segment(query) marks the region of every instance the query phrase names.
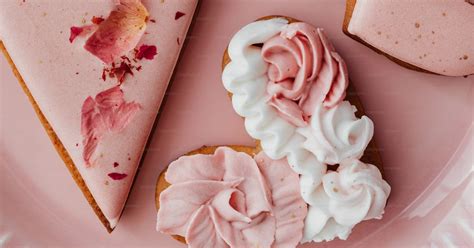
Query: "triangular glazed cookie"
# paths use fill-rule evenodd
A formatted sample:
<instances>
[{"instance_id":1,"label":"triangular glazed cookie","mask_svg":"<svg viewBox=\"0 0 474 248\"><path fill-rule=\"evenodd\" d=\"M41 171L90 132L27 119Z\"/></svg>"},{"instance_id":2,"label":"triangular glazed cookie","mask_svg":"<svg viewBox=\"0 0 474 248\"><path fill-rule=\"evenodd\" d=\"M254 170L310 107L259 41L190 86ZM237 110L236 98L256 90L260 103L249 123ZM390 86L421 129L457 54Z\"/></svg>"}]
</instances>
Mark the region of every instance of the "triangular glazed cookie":
<instances>
[{"instance_id":1,"label":"triangular glazed cookie","mask_svg":"<svg viewBox=\"0 0 474 248\"><path fill-rule=\"evenodd\" d=\"M111 0L99 1L77 0L51 1L31 0L15 0L0 2L0 21L1 47L58 152L95 212L109 232L115 228L123 210L143 152L191 22L199 0L148 1L132 0Z\"/></svg>"}]
</instances>

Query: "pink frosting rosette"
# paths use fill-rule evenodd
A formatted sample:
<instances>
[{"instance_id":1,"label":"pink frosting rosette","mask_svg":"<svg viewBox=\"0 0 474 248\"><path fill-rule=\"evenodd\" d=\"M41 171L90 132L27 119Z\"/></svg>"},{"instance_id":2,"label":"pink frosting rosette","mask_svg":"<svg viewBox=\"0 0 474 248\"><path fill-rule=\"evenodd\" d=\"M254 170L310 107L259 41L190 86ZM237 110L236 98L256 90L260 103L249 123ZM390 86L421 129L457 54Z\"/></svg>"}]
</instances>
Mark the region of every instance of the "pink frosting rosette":
<instances>
[{"instance_id":1,"label":"pink frosting rosette","mask_svg":"<svg viewBox=\"0 0 474 248\"><path fill-rule=\"evenodd\" d=\"M298 179L298 175L292 171L285 160L272 160L261 152L253 158L245 153L237 152L229 148L223 147L217 149L213 155L202 155L184 156L171 163L166 173L165 178L171 185L160 194L160 208L158 213L157 230L168 234L184 236L189 247L295 247L302 238L303 228L303 221L307 212L307 207L300 195Z\"/></svg>"},{"instance_id":2,"label":"pink frosting rosette","mask_svg":"<svg viewBox=\"0 0 474 248\"><path fill-rule=\"evenodd\" d=\"M294 125L299 126L306 126L316 107L322 103L326 107L333 107L345 98L345 91L348 85L348 75L346 65L326 37L323 30L301 22L287 24L280 34L270 39L263 44L262 53L263 58L269 65L267 74L269 80L266 91L272 96L268 103L276 108L280 116Z\"/></svg>"}]
</instances>

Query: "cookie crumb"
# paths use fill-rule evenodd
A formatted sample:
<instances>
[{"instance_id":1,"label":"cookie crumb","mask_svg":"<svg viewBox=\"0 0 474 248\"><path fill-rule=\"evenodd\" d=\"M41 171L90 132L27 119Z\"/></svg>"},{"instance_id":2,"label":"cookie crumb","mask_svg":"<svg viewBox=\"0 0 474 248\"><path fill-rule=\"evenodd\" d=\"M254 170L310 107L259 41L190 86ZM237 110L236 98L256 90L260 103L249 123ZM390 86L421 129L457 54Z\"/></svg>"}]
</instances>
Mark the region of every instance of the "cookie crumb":
<instances>
[{"instance_id":1,"label":"cookie crumb","mask_svg":"<svg viewBox=\"0 0 474 248\"><path fill-rule=\"evenodd\" d=\"M468 55L463 55L462 59L463 58L465 60L467 60L469 58Z\"/></svg>"}]
</instances>

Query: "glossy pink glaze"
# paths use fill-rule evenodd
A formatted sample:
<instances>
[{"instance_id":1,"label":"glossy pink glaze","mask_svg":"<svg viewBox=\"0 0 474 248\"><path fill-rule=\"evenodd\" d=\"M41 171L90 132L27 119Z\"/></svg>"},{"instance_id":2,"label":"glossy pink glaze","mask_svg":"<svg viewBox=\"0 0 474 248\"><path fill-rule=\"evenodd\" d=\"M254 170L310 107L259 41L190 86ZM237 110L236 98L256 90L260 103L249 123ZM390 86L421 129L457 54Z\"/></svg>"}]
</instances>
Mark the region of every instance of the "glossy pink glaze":
<instances>
[{"instance_id":1,"label":"glossy pink glaze","mask_svg":"<svg viewBox=\"0 0 474 248\"><path fill-rule=\"evenodd\" d=\"M328 107L336 106L345 96L345 91L348 85L348 75L346 65L340 56L335 52L334 48L325 35L322 29L318 29L306 23L299 22L290 24L279 35L272 38L263 44L262 53L263 59L269 64L268 73L269 82L266 90L272 97L269 103L278 110L279 115L296 126L306 126L317 105L321 103Z\"/></svg>"},{"instance_id":2,"label":"glossy pink glaze","mask_svg":"<svg viewBox=\"0 0 474 248\"><path fill-rule=\"evenodd\" d=\"M165 175L166 180L172 185L160 194L160 206L157 222L157 230L169 234L184 236L190 247L295 247L301 239L303 234L303 221L307 212L306 204L299 194L299 176L291 170L286 160L271 160L262 151L253 158L245 153L235 151L226 147L220 147L211 155L200 155L184 156L171 163Z\"/></svg>"},{"instance_id":3,"label":"glossy pink glaze","mask_svg":"<svg viewBox=\"0 0 474 248\"><path fill-rule=\"evenodd\" d=\"M128 74L121 88L125 95L115 97L126 110L105 108L100 109L100 95L95 98L95 105L90 98L82 108L85 100L116 85L118 79L110 78L103 82L101 75L105 66L103 62L83 48L85 40L77 38L73 43L68 42L70 27L89 23L93 16L107 17L112 10L116 8L114 1L67 1L55 2L37 0L1 2L0 11L0 30L1 38L28 87L42 111L69 154L99 206L114 228L125 203L147 140L165 92L181 47L175 39L184 38L197 2L188 0L160 1L143 1L150 15L156 21L148 23L147 34L142 36L141 43L158 46L159 54L152 60L142 60L138 63L143 67L132 76ZM107 175L116 172L129 175L121 180L113 180ZM83 133L86 138L100 138L99 145L83 140ZM132 118L120 117L117 111L124 111L135 116ZM173 20L177 10L188 14L177 20ZM92 150L94 154L94 166L87 166ZM103 130L98 132L97 121L107 120L103 125ZM105 19L94 35L101 36L101 25L109 25ZM89 121L96 123L90 125L87 119L90 115L102 115ZM93 104L101 110L88 111ZM134 101L133 105L121 104ZM112 165L117 162L120 166L116 168ZM130 3L136 0L127 0L122 2ZM81 109L88 113L82 116ZM113 123L122 119L123 123ZM142 109L136 111L138 104ZM95 135L89 135L94 129ZM109 130L104 136L105 128ZM119 51L113 48L114 53Z\"/></svg>"},{"instance_id":4,"label":"glossy pink glaze","mask_svg":"<svg viewBox=\"0 0 474 248\"><path fill-rule=\"evenodd\" d=\"M0 212L0 241L7 246L60 246L163 247L176 248L185 246L167 235L156 232L155 186L158 175L164 167L179 156L204 144L211 145L231 144L254 145L244 129L243 121L234 111L221 81L221 60L223 52L233 34L244 25L260 17L276 13L291 16L323 28L348 65L351 80L361 98L366 112L375 123L375 139L382 155L385 177L393 188L383 220L365 222L356 227L347 241L335 241L319 244L307 244L300 247L335 247L394 248L420 246L430 241L433 229L442 223L448 223L450 214L470 184L473 146L461 141L466 137L471 141L474 134L468 131L474 112L474 78L449 78L406 70L347 37L341 31L345 1L311 0L266 0L257 1L237 0L205 0L202 4L196 23L180 62L164 108L119 225L110 236L105 232L59 158L5 60L0 55L0 136ZM450 227L452 239L467 236L465 232ZM68 39L69 23L65 28L64 38ZM443 238L434 231L433 238Z\"/></svg>"},{"instance_id":5,"label":"glossy pink glaze","mask_svg":"<svg viewBox=\"0 0 474 248\"><path fill-rule=\"evenodd\" d=\"M368 0L357 0L348 29L350 33L356 35L369 44L394 57L423 69L443 75L458 76L474 74L474 5L469 3L465 0L455 0L449 1L445 0L417 1L381 0L376 1Z\"/></svg>"}]
</instances>

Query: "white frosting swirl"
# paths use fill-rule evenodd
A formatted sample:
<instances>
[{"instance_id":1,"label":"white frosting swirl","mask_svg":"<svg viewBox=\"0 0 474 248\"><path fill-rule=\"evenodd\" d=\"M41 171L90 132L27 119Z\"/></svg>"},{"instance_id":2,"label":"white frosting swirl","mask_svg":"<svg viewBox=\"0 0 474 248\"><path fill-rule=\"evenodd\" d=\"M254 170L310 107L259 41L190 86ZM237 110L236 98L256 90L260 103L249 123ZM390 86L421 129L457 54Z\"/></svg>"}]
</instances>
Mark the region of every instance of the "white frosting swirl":
<instances>
[{"instance_id":1,"label":"white frosting swirl","mask_svg":"<svg viewBox=\"0 0 474 248\"><path fill-rule=\"evenodd\" d=\"M354 113L358 110L347 101L344 101L333 107L327 108L322 105L317 106L310 122L310 126L296 130L306 138L303 147L310 151L323 163L332 165L338 163L347 158L361 158L365 150L373 135L373 123L368 117L364 116L358 120Z\"/></svg>"},{"instance_id":2,"label":"white frosting swirl","mask_svg":"<svg viewBox=\"0 0 474 248\"><path fill-rule=\"evenodd\" d=\"M323 177L332 176L342 176L338 174L344 172L344 180L349 177L353 170L345 170L342 166L338 172L331 172L326 175L327 169L327 164L337 164L346 159L359 159L373 135L373 123L365 116L358 120L354 115L355 108L346 101L330 109L321 106L316 108L309 125L305 127L297 127L280 117L275 109L267 102L271 98L266 91L266 87L269 80L267 76L268 64L262 59L261 48L253 45L263 43L281 32L287 26L288 20L281 18L274 18L269 20L257 21L249 24L236 33L230 42L228 51L231 61L224 69L222 76L224 86L232 95L232 101L233 107L238 114L245 118L245 127L250 136L259 140L263 150L271 159L279 159L286 157L293 170L300 174L300 185L302 197L309 205L309 213L313 216L328 216L324 219L311 218L306 221L303 241L315 241L330 240L335 237L346 238L355 224L355 220L360 221L382 215L386 199L375 197L363 198L372 201L369 205L382 206L382 210L378 212L375 208L364 216L348 222L338 222L341 218L334 218L334 214L338 212L338 208L350 215L360 213L359 209L352 210L347 207L339 208L352 202L321 197L320 191L324 191ZM366 185L377 185L381 177L367 177ZM325 209L331 204L333 212L329 212Z\"/></svg>"},{"instance_id":3,"label":"white frosting swirl","mask_svg":"<svg viewBox=\"0 0 474 248\"><path fill-rule=\"evenodd\" d=\"M391 189L387 182L384 181L378 168L370 164L365 164L357 160L345 160L339 164L338 172L329 172L324 176L322 185L313 194L313 199L312 206L305 220L307 224L302 242L331 240L337 237L341 239L346 239L355 225L364 220L373 219L380 219L384 212L384 208ZM313 223L319 223L315 226Z\"/></svg>"}]
</instances>

